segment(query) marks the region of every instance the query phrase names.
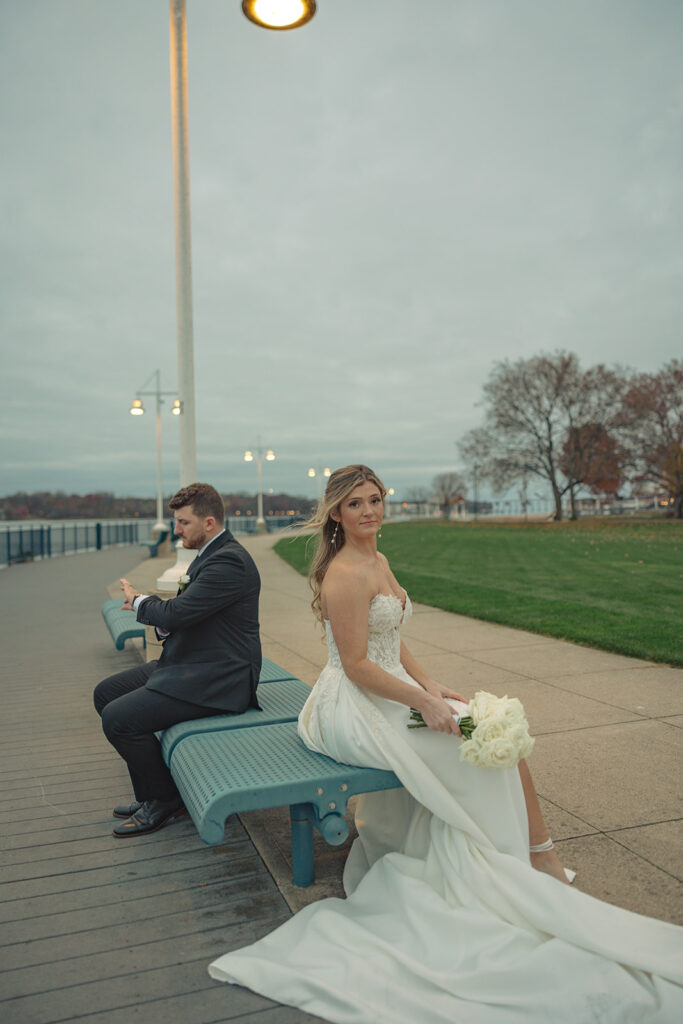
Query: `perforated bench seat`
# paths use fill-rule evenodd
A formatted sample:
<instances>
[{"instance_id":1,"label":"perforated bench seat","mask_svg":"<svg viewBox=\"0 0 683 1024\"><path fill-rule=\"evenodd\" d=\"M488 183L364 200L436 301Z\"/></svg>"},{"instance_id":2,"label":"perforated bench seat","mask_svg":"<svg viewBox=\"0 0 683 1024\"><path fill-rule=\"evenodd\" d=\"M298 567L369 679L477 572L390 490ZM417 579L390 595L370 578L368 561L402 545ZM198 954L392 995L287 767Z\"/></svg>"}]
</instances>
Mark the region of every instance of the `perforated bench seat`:
<instances>
[{"instance_id":1,"label":"perforated bench seat","mask_svg":"<svg viewBox=\"0 0 683 1024\"><path fill-rule=\"evenodd\" d=\"M295 679L296 677L288 671L267 658L263 656L261 670L259 680L260 684L287 679Z\"/></svg>"},{"instance_id":2,"label":"perforated bench seat","mask_svg":"<svg viewBox=\"0 0 683 1024\"><path fill-rule=\"evenodd\" d=\"M243 713L219 715L179 723L159 734L161 741L162 754L168 766L175 747L180 741L192 735L259 726L297 720L301 709L311 691L309 686L294 677L271 682L257 691L261 710L249 709Z\"/></svg>"},{"instance_id":3,"label":"perforated bench seat","mask_svg":"<svg viewBox=\"0 0 683 1024\"><path fill-rule=\"evenodd\" d=\"M135 612L121 608L123 599L106 601L102 607L101 612L117 650L123 650L127 639L141 637L145 643L145 626L137 622Z\"/></svg>"},{"instance_id":4,"label":"perforated bench seat","mask_svg":"<svg viewBox=\"0 0 683 1024\"><path fill-rule=\"evenodd\" d=\"M296 721L190 734L172 746L169 767L201 838L209 845L223 840L226 820L231 814L289 805L292 833L293 880L297 886L309 886L314 880L312 825L316 826L329 844L338 845L346 839L349 829L344 817L348 800L351 795L399 787L401 783L393 772L341 764L306 748L298 736Z\"/></svg>"}]
</instances>

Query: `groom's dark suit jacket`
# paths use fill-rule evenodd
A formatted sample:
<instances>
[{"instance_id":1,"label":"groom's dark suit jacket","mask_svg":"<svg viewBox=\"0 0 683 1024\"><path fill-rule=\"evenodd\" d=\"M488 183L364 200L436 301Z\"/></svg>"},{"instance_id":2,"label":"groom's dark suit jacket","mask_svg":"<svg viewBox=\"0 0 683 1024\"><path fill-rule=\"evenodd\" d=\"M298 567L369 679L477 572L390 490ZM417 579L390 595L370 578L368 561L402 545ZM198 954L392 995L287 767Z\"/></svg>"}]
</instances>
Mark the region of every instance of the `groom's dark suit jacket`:
<instances>
[{"instance_id":1,"label":"groom's dark suit jacket","mask_svg":"<svg viewBox=\"0 0 683 1024\"><path fill-rule=\"evenodd\" d=\"M260 577L251 557L227 529L192 562L188 571L190 581L175 598L164 600L152 595L138 606L137 620L171 633L164 642L163 652L147 680L146 688L205 707L230 712L242 712L248 707L259 707L256 694L261 664L261 653L258 616Z\"/></svg>"}]
</instances>

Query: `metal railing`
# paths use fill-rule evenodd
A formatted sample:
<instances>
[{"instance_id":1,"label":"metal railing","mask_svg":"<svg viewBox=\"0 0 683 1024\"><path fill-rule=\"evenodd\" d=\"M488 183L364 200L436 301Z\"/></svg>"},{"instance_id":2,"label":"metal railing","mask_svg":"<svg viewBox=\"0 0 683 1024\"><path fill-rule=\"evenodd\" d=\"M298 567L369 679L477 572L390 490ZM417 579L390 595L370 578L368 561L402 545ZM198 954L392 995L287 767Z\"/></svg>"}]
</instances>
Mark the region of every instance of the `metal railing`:
<instances>
[{"instance_id":1,"label":"metal railing","mask_svg":"<svg viewBox=\"0 0 683 1024\"><path fill-rule=\"evenodd\" d=\"M257 516L230 516L226 518L226 527L234 534L258 534ZM266 532L276 532L286 527L305 521L306 517L301 515L265 515Z\"/></svg>"},{"instance_id":2,"label":"metal railing","mask_svg":"<svg viewBox=\"0 0 683 1024\"><path fill-rule=\"evenodd\" d=\"M106 520L99 521L85 520L10 522L0 523L0 569L15 563L103 549L118 545L141 544L152 539L152 527L157 520L150 518L146 519ZM225 525L235 534L254 534L258 532L255 516L228 516ZM302 516L266 516L267 532L274 532L302 520ZM169 530L173 526L169 520Z\"/></svg>"},{"instance_id":3,"label":"metal railing","mask_svg":"<svg viewBox=\"0 0 683 1024\"><path fill-rule=\"evenodd\" d=\"M12 523L0 523L0 568L16 562L32 560L97 550L119 545L140 543L150 537L154 519L129 519L125 520L84 521L77 520Z\"/></svg>"}]
</instances>

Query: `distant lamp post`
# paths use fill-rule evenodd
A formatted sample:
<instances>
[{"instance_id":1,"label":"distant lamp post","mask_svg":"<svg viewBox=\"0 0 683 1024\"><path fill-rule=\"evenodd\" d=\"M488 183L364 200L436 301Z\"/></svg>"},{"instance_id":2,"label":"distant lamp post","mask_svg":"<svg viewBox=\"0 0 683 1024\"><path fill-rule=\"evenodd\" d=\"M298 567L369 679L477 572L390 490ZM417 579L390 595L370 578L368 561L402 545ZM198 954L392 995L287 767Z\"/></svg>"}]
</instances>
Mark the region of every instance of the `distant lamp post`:
<instances>
[{"instance_id":1,"label":"distant lamp post","mask_svg":"<svg viewBox=\"0 0 683 1024\"><path fill-rule=\"evenodd\" d=\"M286 30L300 27L312 19L316 12L316 0L242 0L242 10L246 17L255 24L261 27L274 30Z\"/></svg>"},{"instance_id":2,"label":"distant lamp post","mask_svg":"<svg viewBox=\"0 0 683 1024\"><path fill-rule=\"evenodd\" d=\"M387 491L387 496L388 500L386 504L386 518L387 520L391 518L391 500L395 494L395 490L393 487L389 487Z\"/></svg>"},{"instance_id":3,"label":"distant lamp post","mask_svg":"<svg viewBox=\"0 0 683 1024\"><path fill-rule=\"evenodd\" d=\"M176 392L161 392L160 370L156 370L136 393L136 397L131 403L130 414L134 416L142 416L145 411L141 396L153 396L156 400L156 436L157 458L157 486L156 511L157 521L153 529L164 528L163 513L162 459L161 426L161 407L163 403L163 396L168 396ZM156 388L152 391L143 390L156 377ZM174 406L180 403L176 399Z\"/></svg>"},{"instance_id":4,"label":"distant lamp post","mask_svg":"<svg viewBox=\"0 0 683 1024\"><path fill-rule=\"evenodd\" d=\"M261 445L261 440L259 436L256 448L256 456L258 477L257 514L257 521L256 523L258 532L262 533L266 532L266 526L263 511L263 495L262 468L263 458L267 461L275 461L275 455L272 449L264 450ZM253 450L247 450L244 455L244 462L253 462L255 457Z\"/></svg>"},{"instance_id":5,"label":"distant lamp post","mask_svg":"<svg viewBox=\"0 0 683 1024\"><path fill-rule=\"evenodd\" d=\"M318 500L320 501L322 497L322 482L323 478L329 478L331 474L331 471L329 467L321 468L317 469L311 466L308 471L308 477L312 479L317 477L318 489Z\"/></svg>"}]
</instances>

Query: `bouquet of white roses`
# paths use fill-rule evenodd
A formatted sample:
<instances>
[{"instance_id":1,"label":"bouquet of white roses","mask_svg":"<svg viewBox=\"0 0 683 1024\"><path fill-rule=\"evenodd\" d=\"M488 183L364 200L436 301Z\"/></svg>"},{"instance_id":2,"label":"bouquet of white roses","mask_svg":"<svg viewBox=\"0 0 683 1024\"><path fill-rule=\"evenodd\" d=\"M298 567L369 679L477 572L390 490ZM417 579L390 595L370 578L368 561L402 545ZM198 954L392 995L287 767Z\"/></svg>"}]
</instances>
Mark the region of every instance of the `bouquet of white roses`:
<instances>
[{"instance_id":1,"label":"bouquet of white roses","mask_svg":"<svg viewBox=\"0 0 683 1024\"><path fill-rule=\"evenodd\" d=\"M463 739L460 751L460 759L476 766L496 768L512 768L530 753L535 741L530 737L528 723L521 703L517 698L499 697L485 691L478 691L466 709L468 713L462 716L455 714ZM427 726L419 711L411 708L409 728L417 728Z\"/></svg>"}]
</instances>

